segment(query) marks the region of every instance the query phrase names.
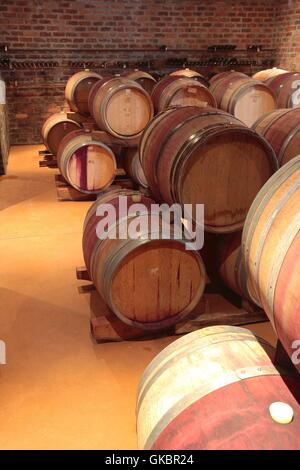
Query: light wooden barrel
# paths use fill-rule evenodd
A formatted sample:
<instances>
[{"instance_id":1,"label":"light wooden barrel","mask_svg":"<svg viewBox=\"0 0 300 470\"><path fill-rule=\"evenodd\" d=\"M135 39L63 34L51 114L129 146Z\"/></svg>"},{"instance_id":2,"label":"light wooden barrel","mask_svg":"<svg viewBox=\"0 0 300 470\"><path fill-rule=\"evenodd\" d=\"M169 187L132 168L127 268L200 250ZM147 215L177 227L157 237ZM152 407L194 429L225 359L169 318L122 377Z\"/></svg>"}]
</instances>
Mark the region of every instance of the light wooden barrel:
<instances>
[{"instance_id":1,"label":"light wooden barrel","mask_svg":"<svg viewBox=\"0 0 300 470\"><path fill-rule=\"evenodd\" d=\"M246 80L242 79L229 84L223 95L222 99L220 103L220 108L230 113L241 120L248 126L252 126L257 119L264 114L272 111L277 108L276 97L270 88L265 84L259 81L251 79Z\"/></svg>"},{"instance_id":2,"label":"light wooden barrel","mask_svg":"<svg viewBox=\"0 0 300 470\"><path fill-rule=\"evenodd\" d=\"M300 378L298 374L282 369L272 364L275 352L271 345L244 328L229 326L214 326L195 331L175 341L157 355L145 370L139 385L136 410L137 420L138 448L145 450L256 450L298 449L300 445L299 427L300 423ZM275 402L283 402L292 407L295 419L289 424L279 424L270 417L269 406Z\"/></svg>"},{"instance_id":3,"label":"light wooden barrel","mask_svg":"<svg viewBox=\"0 0 300 470\"><path fill-rule=\"evenodd\" d=\"M142 187L147 188L148 184L142 167L139 158L138 149L129 147L123 150L122 157L123 161L125 170L127 175L135 182Z\"/></svg>"},{"instance_id":4,"label":"light wooden barrel","mask_svg":"<svg viewBox=\"0 0 300 470\"><path fill-rule=\"evenodd\" d=\"M88 103L88 99L89 93L93 85L98 81L102 79L100 75L94 72L88 70L84 70L77 73L71 76L67 82L65 90L65 97L69 105L71 110L78 113L86 116L89 115Z\"/></svg>"},{"instance_id":5,"label":"light wooden barrel","mask_svg":"<svg viewBox=\"0 0 300 470\"><path fill-rule=\"evenodd\" d=\"M268 79L284 73L286 73L289 71L275 67L272 68L263 70L257 72L251 77L254 78L254 79L264 81Z\"/></svg>"},{"instance_id":6,"label":"light wooden barrel","mask_svg":"<svg viewBox=\"0 0 300 470\"><path fill-rule=\"evenodd\" d=\"M257 193L278 167L274 151L265 140L238 120L224 111L210 108L191 107L172 108L156 116L145 130L141 138L139 150L140 160L150 189L156 199L167 203L192 204L194 219L196 215L196 204L205 204L204 218L205 230L217 233L235 232L242 229L248 211Z\"/></svg>"},{"instance_id":7,"label":"light wooden barrel","mask_svg":"<svg viewBox=\"0 0 300 470\"><path fill-rule=\"evenodd\" d=\"M92 115L99 128L106 131L115 137L119 137L125 139L129 139L138 137L151 119L153 115L153 105L150 97L140 84L132 80L122 77L114 77L116 78L106 79L95 84L90 92L89 99L89 108Z\"/></svg>"},{"instance_id":8,"label":"light wooden barrel","mask_svg":"<svg viewBox=\"0 0 300 470\"><path fill-rule=\"evenodd\" d=\"M168 327L176 323L191 312L198 303L202 295L205 284L205 269L198 251L188 250L185 240L181 239L161 238L161 232L155 227L151 227L149 210L154 201L137 192L124 190L120 193L105 194L97 200L88 213L84 224L83 243L83 252L86 265L96 288L115 315L126 324L145 330L160 330ZM96 232L104 234L107 225L106 216L99 215L99 209L106 210L104 203L116 210L117 216L122 211L116 221L111 220L109 224L109 234L116 230L116 238L98 239ZM125 237L132 224L140 226L140 236L136 239ZM121 211L122 205L119 195L127 197L127 205L131 212L130 217L126 217L126 210ZM117 235L121 232L125 234L122 240ZM155 232L156 239L152 238Z\"/></svg>"},{"instance_id":9,"label":"light wooden barrel","mask_svg":"<svg viewBox=\"0 0 300 470\"><path fill-rule=\"evenodd\" d=\"M278 336L291 358L295 351L292 346L294 341L300 340L300 275L299 271L300 255L300 156L293 159L277 171L257 195L251 207L245 223L243 234L242 247L247 276L248 289L254 299L262 305L274 327ZM295 366L300 370L300 364Z\"/></svg>"},{"instance_id":10,"label":"light wooden barrel","mask_svg":"<svg viewBox=\"0 0 300 470\"><path fill-rule=\"evenodd\" d=\"M265 83L269 86L269 88L275 93L277 100L278 108L294 108L300 106L300 73L296 72L289 72L267 79Z\"/></svg>"},{"instance_id":11,"label":"light wooden barrel","mask_svg":"<svg viewBox=\"0 0 300 470\"><path fill-rule=\"evenodd\" d=\"M249 77L243 74L238 72L233 72L229 73L223 72L225 73L218 74L222 76L212 82L209 89L215 98L218 107L221 107L221 104L224 94L228 88L230 85L231 87L234 82L239 81L240 83L243 81L248 81Z\"/></svg>"},{"instance_id":12,"label":"light wooden barrel","mask_svg":"<svg viewBox=\"0 0 300 470\"><path fill-rule=\"evenodd\" d=\"M259 120L254 123L253 129L261 135L268 141L275 151L280 167L299 154L300 150L300 108L290 108L288 109L279 109L262 116Z\"/></svg>"},{"instance_id":13,"label":"light wooden barrel","mask_svg":"<svg viewBox=\"0 0 300 470\"><path fill-rule=\"evenodd\" d=\"M183 69L177 70L171 73L170 72L170 76L177 76L190 78L198 81L208 88L209 84L209 81L202 75L198 72L190 69L188 68Z\"/></svg>"},{"instance_id":14,"label":"light wooden barrel","mask_svg":"<svg viewBox=\"0 0 300 470\"><path fill-rule=\"evenodd\" d=\"M216 100L210 92L207 87L192 79L188 78L179 78L179 79L171 82L163 89L159 97L158 104L158 111L162 111L170 107L177 106L197 106L203 108L209 106L216 107Z\"/></svg>"},{"instance_id":15,"label":"light wooden barrel","mask_svg":"<svg viewBox=\"0 0 300 470\"><path fill-rule=\"evenodd\" d=\"M227 71L216 74L210 78L210 85L212 85L218 82L218 81L226 79L230 77L233 81L236 78L240 79L243 78L249 78L249 76L241 72L236 72L238 71L230 70L232 71Z\"/></svg>"},{"instance_id":16,"label":"light wooden barrel","mask_svg":"<svg viewBox=\"0 0 300 470\"><path fill-rule=\"evenodd\" d=\"M81 128L80 124L67 118L66 113L56 113L52 115L44 122L41 133L42 135L43 141L48 150L55 156L56 156L59 146L63 138L69 133L73 131L77 130Z\"/></svg>"},{"instance_id":17,"label":"light wooden barrel","mask_svg":"<svg viewBox=\"0 0 300 470\"><path fill-rule=\"evenodd\" d=\"M98 193L108 187L114 180L116 173L116 162L114 154L111 149L101 142L93 140L91 134L83 130L70 132L62 141L58 149L57 158L58 165L62 175L74 188L84 193Z\"/></svg>"},{"instance_id":18,"label":"light wooden barrel","mask_svg":"<svg viewBox=\"0 0 300 470\"><path fill-rule=\"evenodd\" d=\"M128 73L126 76L128 79L133 80L140 84L147 92L150 96L153 89L157 82L154 77L150 74L144 71L139 70L135 70L133 71Z\"/></svg>"}]
</instances>

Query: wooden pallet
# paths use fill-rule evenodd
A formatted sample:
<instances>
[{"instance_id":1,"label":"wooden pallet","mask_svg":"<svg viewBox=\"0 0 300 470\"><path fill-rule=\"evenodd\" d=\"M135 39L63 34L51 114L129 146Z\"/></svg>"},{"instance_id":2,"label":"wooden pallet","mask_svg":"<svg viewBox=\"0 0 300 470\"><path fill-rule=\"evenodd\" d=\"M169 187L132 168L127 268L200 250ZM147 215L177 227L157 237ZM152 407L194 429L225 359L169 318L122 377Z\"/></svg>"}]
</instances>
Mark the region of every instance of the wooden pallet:
<instances>
[{"instance_id":1,"label":"wooden pallet","mask_svg":"<svg viewBox=\"0 0 300 470\"><path fill-rule=\"evenodd\" d=\"M58 201L95 201L97 198L97 194L89 194L81 192L71 186L65 179L61 174L54 174L57 197ZM123 169L117 169L117 175L112 185L112 187L116 185L124 188L133 189L134 185L133 181L129 178L128 178Z\"/></svg>"},{"instance_id":2,"label":"wooden pallet","mask_svg":"<svg viewBox=\"0 0 300 470\"><path fill-rule=\"evenodd\" d=\"M56 168L58 167L56 158L55 157L52 153L47 150L41 150L40 152L39 150L39 155L41 158L41 160L39 162L39 166L41 167Z\"/></svg>"},{"instance_id":3,"label":"wooden pallet","mask_svg":"<svg viewBox=\"0 0 300 470\"><path fill-rule=\"evenodd\" d=\"M91 321L90 319L91 333L92 337L97 343L149 339L161 337L186 334L207 326L218 325L243 325L251 323L256 323L268 321L264 311L248 301L242 299L233 293L220 286L212 284L207 285L204 295L192 314L186 319L174 326L165 330L157 332L144 331L125 324L112 313L96 290L93 284L89 283L79 288L80 293L89 293L90 299ZM76 269L76 275L78 280L90 281L89 275L85 267L81 267Z\"/></svg>"}]
</instances>

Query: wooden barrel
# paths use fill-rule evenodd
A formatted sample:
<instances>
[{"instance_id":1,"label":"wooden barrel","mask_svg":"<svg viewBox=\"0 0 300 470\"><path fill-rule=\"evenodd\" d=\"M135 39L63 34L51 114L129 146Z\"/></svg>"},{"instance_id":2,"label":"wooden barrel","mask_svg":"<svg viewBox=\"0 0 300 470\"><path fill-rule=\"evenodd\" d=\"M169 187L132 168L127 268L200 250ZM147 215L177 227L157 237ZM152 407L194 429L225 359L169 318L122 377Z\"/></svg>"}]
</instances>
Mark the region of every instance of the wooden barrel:
<instances>
[{"instance_id":1,"label":"wooden barrel","mask_svg":"<svg viewBox=\"0 0 300 470\"><path fill-rule=\"evenodd\" d=\"M84 224L83 245L84 258L91 277L97 290L117 317L126 324L146 330L159 330L171 326L190 313L198 303L202 295L205 284L205 269L198 251L187 250L186 240L180 239L172 239L173 230L170 225L170 238L162 239L160 230L156 227L152 227L150 221L150 209L154 201L137 192L124 190L119 194L115 193L101 196L94 204L88 213ZM110 204L113 216L115 210L118 217L116 221L111 219L107 229L107 215L101 216L99 209L104 211L108 208L102 204ZM134 225L139 228L140 233L137 238L127 236ZM119 195L127 197L124 210ZM129 209L129 217L126 217L126 204ZM113 234L114 238L108 238L107 233ZM118 235L124 233L122 239Z\"/></svg>"},{"instance_id":2,"label":"wooden barrel","mask_svg":"<svg viewBox=\"0 0 300 470\"><path fill-rule=\"evenodd\" d=\"M220 104L220 108L227 111L244 122L247 126L252 126L257 119L264 114L272 111L277 108L277 105L275 95L267 85L259 81L251 79L246 80L242 79L229 84L224 93Z\"/></svg>"},{"instance_id":3,"label":"wooden barrel","mask_svg":"<svg viewBox=\"0 0 300 470\"><path fill-rule=\"evenodd\" d=\"M230 234L226 234L219 237L215 253L215 262L219 276L226 287L245 299L252 300L248 292L247 287L246 271L243 260L241 243L242 237L242 232L241 231Z\"/></svg>"},{"instance_id":4,"label":"wooden barrel","mask_svg":"<svg viewBox=\"0 0 300 470\"><path fill-rule=\"evenodd\" d=\"M59 146L63 138L69 133L73 131L77 130L81 128L80 124L67 118L67 114L62 112L60 113L56 113L50 116L44 123L41 132L44 144L51 153L56 156Z\"/></svg>"},{"instance_id":5,"label":"wooden barrel","mask_svg":"<svg viewBox=\"0 0 300 470\"><path fill-rule=\"evenodd\" d=\"M145 188L149 187L142 167L139 158L138 149L133 147L127 147L122 153L122 157L125 171L128 176L133 179L134 182Z\"/></svg>"},{"instance_id":6,"label":"wooden barrel","mask_svg":"<svg viewBox=\"0 0 300 470\"><path fill-rule=\"evenodd\" d=\"M226 79L230 77L231 79L232 80L245 78L249 78L249 76L241 72L237 72L237 71L232 70L230 71L226 71L216 74L210 78L210 85L212 85L218 82L218 81Z\"/></svg>"},{"instance_id":7,"label":"wooden barrel","mask_svg":"<svg viewBox=\"0 0 300 470\"><path fill-rule=\"evenodd\" d=\"M209 81L202 75L196 71L192 70L188 68L183 69L177 70L171 73L170 72L170 76L174 76L185 77L193 79L198 81L208 88L209 84Z\"/></svg>"},{"instance_id":8,"label":"wooden barrel","mask_svg":"<svg viewBox=\"0 0 300 470\"><path fill-rule=\"evenodd\" d=\"M299 273L300 253L300 156L293 159L277 171L258 194L253 203L247 217L243 233L242 248L248 281L248 289L252 294L252 298L256 299L262 305L274 327L278 336L291 358L295 351L292 346L294 341L300 340L300 277ZM300 364L296 365L300 371Z\"/></svg>"},{"instance_id":9,"label":"wooden barrel","mask_svg":"<svg viewBox=\"0 0 300 470\"><path fill-rule=\"evenodd\" d=\"M263 70L255 73L252 77L252 78L257 80L264 81L268 79L284 73L286 73L289 71L275 67L272 68Z\"/></svg>"},{"instance_id":10,"label":"wooden barrel","mask_svg":"<svg viewBox=\"0 0 300 470\"><path fill-rule=\"evenodd\" d=\"M214 326L193 332L175 341L157 355L146 369L139 384L136 413L137 419L138 448L145 450L253 450L298 449L300 445L300 405L300 378L298 374L273 365L272 361L275 352L271 345L248 330L231 326ZM290 424L279 424L272 419L269 409L270 405L277 402L282 402L292 407L294 418Z\"/></svg>"},{"instance_id":11,"label":"wooden barrel","mask_svg":"<svg viewBox=\"0 0 300 470\"><path fill-rule=\"evenodd\" d=\"M83 130L74 131L65 136L59 147L57 155L57 162L62 175L74 188L84 193L98 193L108 187L114 180L116 173L116 162L114 154L111 149L101 142L93 140L91 134Z\"/></svg>"},{"instance_id":12,"label":"wooden barrel","mask_svg":"<svg viewBox=\"0 0 300 470\"><path fill-rule=\"evenodd\" d=\"M210 92L207 87L192 79L188 78L180 78L174 81L165 86L160 95L158 101L158 111L162 111L170 107L177 106L197 106L203 108L209 106L216 107L216 100Z\"/></svg>"},{"instance_id":13,"label":"wooden barrel","mask_svg":"<svg viewBox=\"0 0 300 470\"><path fill-rule=\"evenodd\" d=\"M88 103L88 99L89 93L93 85L98 81L102 79L100 75L94 72L88 70L84 70L75 74L68 79L65 91L65 97L69 105L71 110L78 113L86 116L89 115Z\"/></svg>"},{"instance_id":14,"label":"wooden barrel","mask_svg":"<svg viewBox=\"0 0 300 470\"><path fill-rule=\"evenodd\" d=\"M138 70L137 69L128 73L126 76L128 79L133 80L140 84L147 92L150 96L153 89L157 82L153 76L148 73L144 71Z\"/></svg>"},{"instance_id":15,"label":"wooden barrel","mask_svg":"<svg viewBox=\"0 0 300 470\"><path fill-rule=\"evenodd\" d=\"M234 82L238 81L240 82L249 80L249 77L243 74L236 72L227 74L224 72L225 75L214 81L209 88L215 99L218 107L221 107L221 104L224 94L228 88L230 85L231 87ZM222 75L224 74L220 74L218 75Z\"/></svg>"},{"instance_id":16,"label":"wooden barrel","mask_svg":"<svg viewBox=\"0 0 300 470\"><path fill-rule=\"evenodd\" d=\"M204 221L206 230L217 233L223 233L241 230L249 208L259 190L278 167L274 151L265 140L238 120L224 111L211 108L184 107L180 108L172 108L156 116L145 130L141 138L139 150L140 160L150 189L156 199L168 203L192 204L194 219L197 204L205 204Z\"/></svg>"},{"instance_id":17,"label":"wooden barrel","mask_svg":"<svg viewBox=\"0 0 300 470\"><path fill-rule=\"evenodd\" d=\"M122 77L115 77L110 79L105 79L96 83L90 91L89 100L89 108L92 115L99 128L106 131L116 137L127 139L138 137L151 119L153 115L153 105L150 97L140 84L132 80Z\"/></svg>"},{"instance_id":18,"label":"wooden barrel","mask_svg":"<svg viewBox=\"0 0 300 470\"><path fill-rule=\"evenodd\" d=\"M261 135L268 141L275 151L280 167L300 153L300 108L290 108L288 109L279 109L262 116L259 120L254 123L253 129Z\"/></svg>"},{"instance_id":19,"label":"wooden barrel","mask_svg":"<svg viewBox=\"0 0 300 470\"><path fill-rule=\"evenodd\" d=\"M281 74L274 77L270 78L265 82L269 87L275 94L277 98L278 108L292 108L296 107L300 105L300 73L294 72L286 72L288 73Z\"/></svg>"},{"instance_id":20,"label":"wooden barrel","mask_svg":"<svg viewBox=\"0 0 300 470\"><path fill-rule=\"evenodd\" d=\"M160 97L166 87L171 83L176 81L180 79L181 77L176 75L170 76L172 75L167 75L158 81L158 82L153 89L151 95L151 97L153 104L155 112L158 112L159 107L159 103Z\"/></svg>"}]
</instances>

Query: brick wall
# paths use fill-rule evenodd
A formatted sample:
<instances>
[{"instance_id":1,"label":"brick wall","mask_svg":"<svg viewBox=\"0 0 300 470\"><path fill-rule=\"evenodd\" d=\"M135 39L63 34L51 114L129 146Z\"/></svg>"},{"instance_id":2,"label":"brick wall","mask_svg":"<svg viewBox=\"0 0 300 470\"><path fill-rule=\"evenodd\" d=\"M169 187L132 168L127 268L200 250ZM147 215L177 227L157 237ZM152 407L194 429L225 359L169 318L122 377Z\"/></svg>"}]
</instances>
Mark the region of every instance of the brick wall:
<instances>
[{"instance_id":1,"label":"brick wall","mask_svg":"<svg viewBox=\"0 0 300 470\"><path fill-rule=\"evenodd\" d=\"M277 61L280 66L289 70L296 71L300 71L300 0L279 0L276 13L276 30L275 39L277 50Z\"/></svg>"},{"instance_id":2,"label":"brick wall","mask_svg":"<svg viewBox=\"0 0 300 470\"><path fill-rule=\"evenodd\" d=\"M103 61L110 59L129 59L137 57L141 60L181 55L171 51L159 53L159 46L166 45L171 49L206 49L208 45L222 43L236 44L239 49L243 49L249 44L261 44L270 49L274 46L275 9L276 0L202 0L56 0L2 0L0 4L0 43L7 44L9 48L8 55L12 61L54 60L58 62L58 67L46 70L12 69L1 73L8 82L8 101L10 113L12 144L40 142L40 130L42 122L48 114L58 109L63 102L63 86L68 76L78 70L69 66L69 61L76 60L85 62L89 59ZM181 56L197 56L197 52L192 53L184 51ZM145 53L136 49L146 49Z\"/></svg>"}]
</instances>

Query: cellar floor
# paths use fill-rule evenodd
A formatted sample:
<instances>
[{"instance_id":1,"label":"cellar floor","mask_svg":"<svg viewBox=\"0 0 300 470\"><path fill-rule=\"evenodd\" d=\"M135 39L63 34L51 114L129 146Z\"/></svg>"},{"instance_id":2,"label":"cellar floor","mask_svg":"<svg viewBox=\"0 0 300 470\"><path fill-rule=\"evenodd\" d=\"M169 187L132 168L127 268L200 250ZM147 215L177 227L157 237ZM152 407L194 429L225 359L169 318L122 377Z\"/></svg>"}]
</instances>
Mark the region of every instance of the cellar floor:
<instances>
[{"instance_id":1,"label":"cellar floor","mask_svg":"<svg viewBox=\"0 0 300 470\"><path fill-rule=\"evenodd\" d=\"M81 249L81 236L83 219L90 202L57 202L53 174L57 171L38 167L38 151L43 146L20 146L12 149L7 176L0 177L0 257L1 263L0 286L0 340L5 341L7 350L7 364L0 367L0 449L136 449L135 414L135 402L137 385L145 367L156 354L175 338L167 338L149 341L114 343L97 345L92 342L89 333L89 294L78 294L78 282L75 278L75 267L83 264ZM274 343L275 337L269 323L250 326L254 331Z\"/></svg>"}]
</instances>

